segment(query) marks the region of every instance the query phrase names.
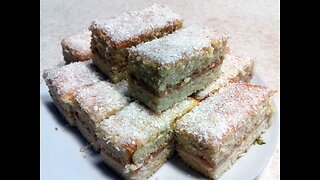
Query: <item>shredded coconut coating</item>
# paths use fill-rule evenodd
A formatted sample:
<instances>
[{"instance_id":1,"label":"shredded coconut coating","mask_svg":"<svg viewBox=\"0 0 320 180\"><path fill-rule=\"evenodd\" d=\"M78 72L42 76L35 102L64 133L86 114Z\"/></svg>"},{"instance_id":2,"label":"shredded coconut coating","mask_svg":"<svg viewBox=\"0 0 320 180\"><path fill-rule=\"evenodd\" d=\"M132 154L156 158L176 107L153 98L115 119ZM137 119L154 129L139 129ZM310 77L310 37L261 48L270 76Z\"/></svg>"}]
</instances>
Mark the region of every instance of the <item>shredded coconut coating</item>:
<instances>
[{"instance_id":1,"label":"shredded coconut coating","mask_svg":"<svg viewBox=\"0 0 320 180\"><path fill-rule=\"evenodd\" d=\"M242 79L238 79L239 74L240 75L246 75L253 72L254 60L249 58L243 58L236 56L228 54L225 58L221 65L221 66L218 78L205 88L205 89L201 90L194 94L194 97L200 100L204 99L205 98L211 94L216 92L221 88L231 83L235 83Z\"/></svg>"},{"instance_id":2,"label":"shredded coconut coating","mask_svg":"<svg viewBox=\"0 0 320 180\"><path fill-rule=\"evenodd\" d=\"M173 12L170 8L156 4L141 10L137 10L125 13L114 18L106 20L94 20L91 25L90 29L99 29L109 37L111 41L118 43L131 40L138 36L142 34L148 34L156 29L160 29L171 24L177 20L182 21L182 18L177 14Z\"/></svg>"},{"instance_id":3,"label":"shredded coconut coating","mask_svg":"<svg viewBox=\"0 0 320 180\"><path fill-rule=\"evenodd\" d=\"M97 122L103 119L112 115L118 111L122 108L129 104L129 98L125 96L114 87L117 86L107 81L103 81L98 83L91 86L79 89L74 94L75 99L83 110L90 115L92 120Z\"/></svg>"},{"instance_id":4,"label":"shredded coconut coating","mask_svg":"<svg viewBox=\"0 0 320 180\"><path fill-rule=\"evenodd\" d=\"M255 114L258 110L259 105L269 100L269 98L273 95L274 91L269 90L265 87L260 85L254 85L242 83L234 83L222 89L217 93L204 100L190 112L177 121L176 126L176 131L190 137L198 142L214 147L222 143L224 137L231 133L235 133L239 128L246 124L247 121L251 120L251 116Z\"/></svg>"},{"instance_id":5,"label":"shredded coconut coating","mask_svg":"<svg viewBox=\"0 0 320 180\"><path fill-rule=\"evenodd\" d=\"M173 64L185 58L189 57L198 53L217 44L227 40L227 36L214 30L210 28L197 26L190 26L190 27L173 32L173 33L158 39L140 44L135 47L133 47L128 51L144 56L158 64L162 65Z\"/></svg>"},{"instance_id":6,"label":"shredded coconut coating","mask_svg":"<svg viewBox=\"0 0 320 180\"><path fill-rule=\"evenodd\" d=\"M168 131L171 127L171 125L175 119L181 116L188 111L198 104L197 100L191 98L187 98L181 102L176 104L171 108L159 115L147 109L136 101L131 103L115 115L107 119L103 120L100 124L100 134L102 134L102 138L108 142L106 143L111 143L118 149L124 149L128 145L132 146L135 145L139 146L144 144L150 140L157 137L161 132Z\"/></svg>"},{"instance_id":7,"label":"shredded coconut coating","mask_svg":"<svg viewBox=\"0 0 320 180\"><path fill-rule=\"evenodd\" d=\"M61 43L64 49L66 47L71 50L76 51L78 55L84 56L88 54L91 54L90 44L91 40L91 31L87 30L83 30L77 34L64 38Z\"/></svg>"},{"instance_id":8,"label":"shredded coconut coating","mask_svg":"<svg viewBox=\"0 0 320 180\"><path fill-rule=\"evenodd\" d=\"M46 70L44 72L43 77L46 83L54 92L60 96L64 96L71 95L76 90L82 87L94 84L103 80L104 76L100 73L99 73L94 65L93 65L91 60L88 61L71 63L71 64L60 67L55 68Z\"/></svg>"}]
</instances>

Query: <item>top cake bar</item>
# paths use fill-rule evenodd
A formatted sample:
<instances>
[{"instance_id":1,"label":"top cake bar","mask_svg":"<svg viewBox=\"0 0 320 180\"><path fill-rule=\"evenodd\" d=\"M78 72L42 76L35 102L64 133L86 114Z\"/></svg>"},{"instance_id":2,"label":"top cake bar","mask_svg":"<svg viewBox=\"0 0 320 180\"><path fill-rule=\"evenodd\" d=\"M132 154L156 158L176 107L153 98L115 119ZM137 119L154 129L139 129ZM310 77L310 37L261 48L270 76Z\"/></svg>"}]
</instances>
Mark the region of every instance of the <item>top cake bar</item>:
<instances>
[{"instance_id":1,"label":"top cake bar","mask_svg":"<svg viewBox=\"0 0 320 180\"><path fill-rule=\"evenodd\" d=\"M179 30L173 33L158 39L149 42L143 43L129 49L130 57L128 68L129 93L138 99L143 102L153 110L158 111L162 111L179 101L197 91L204 88L216 78L220 65L223 60L225 55L228 37L222 33L220 33L210 28L198 26L194 26Z\"/></svg>"},{"instance_id":2,"label":"top cake bar","mask_svg":"<svg viewBox=\"0 0 320 180\"><path fill-rule=\"evenodd\" d=\"M192 75L194 71L203 69L209 66L222 56L224 57L228 37L222 33L220 33L210 28L197 26L194 26L179 30L169 35L149 42L143 43L129 49L131 58L130 67L130 72L137 74L141 78L149 85L160 91L162 91L166 84L173 85L179 83L181 79ZM151 75L149 76L143 76L145 75Z\"/></svg>"},{"instance_id":3,"label":"top cake bar","mask_svg":"<svg viewBox=\"0 0 320 180\"><path fill-rule=\"evenodd\" d=\"M101 36L107 45L116 47L117 48L130 47L139 43L142 42L148 41L157 37L159 37L167 33L172 32L176 29L182 27L182 18L167 7L156 4L141 10L137 10L125 13L117 17L106 20L96 20L92 22L90 29L93 33L93 34Z\"/></svg>"},{"instance_id":4,"label":"top cake bar","mask_svg":"<svg viewBox=\"0 0 320 180\"><path fill-rule=\"evenodd\" d=\"M172 32L182 27L183 23L182 18L167 7L156 4L141 10L137 10L125 13L114 18L106 20L97 20L93 21L89 29L91 30L92 34L91 48L93 55L93 61L114 83L126 78L126 69L128 62L128 53L127 48L139 44L139 43L148 41Z\"/></svg>"}]
</instances>

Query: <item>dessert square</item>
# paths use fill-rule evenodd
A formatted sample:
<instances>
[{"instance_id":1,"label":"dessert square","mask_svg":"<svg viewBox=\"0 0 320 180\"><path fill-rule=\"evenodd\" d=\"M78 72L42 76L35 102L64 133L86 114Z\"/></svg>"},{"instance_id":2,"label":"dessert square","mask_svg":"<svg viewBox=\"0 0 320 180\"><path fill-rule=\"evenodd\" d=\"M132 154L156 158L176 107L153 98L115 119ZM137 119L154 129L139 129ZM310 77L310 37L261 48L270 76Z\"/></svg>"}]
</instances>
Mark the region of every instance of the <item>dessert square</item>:
<instances>
[{"instance_id":1,"label":"dessert square","mask_svg":"<svg viewBox=\"0 0 320 180\"><path fill-rule=\"evenodd\" d=\"M101 154L107 164L126 179L144 179L152 175L166 160L174 151L174 142L172 125L174 121L189 111L198 104L198 101L192 98L188 98L159 115L147 109L143 105L136 101L127 106L116 114L102 121L97 129L97 134L99 138L99 142L101 149Z\"/></svg>"},{"instance_id":2,"label":"dessert square","mask_svg":"<svg viewBox=\"0 0 320 180\"><path fill-rule=\"evenodd\" d=\"M78 89L74 94L75 104L75 108L77 121L76 121L80 131L83 135L94 148L94 149L99 150L99 146L97 142L97 137L95 131L99 124L103 119L106 119L115 114L130 103L130 99L125 96L126 88L123 83L113 84L106 81L102 81L93 85Z\"/></svg>"},{"instance_id":3,"label":"dessert square","mask_svg":"<svg viewBox=\"0 0 320 180\"><path fill-rule=\"evenodd\" d=\"M74 35L65 38L61 41L62 51L64 58L64 59L67 64L72 62L85 61L90 60L92 55L90 47L91 37L91 32L88 30L82 30L82 31Z\"/></svg>"},{"instance_id":4,"label":"dessert square","mask_svg":"<svg viewBox=\"0 0 320 180\"><path fill-rule=\"evenodd\" d=\"M227 54L224 60L221 65L220 69L219 74L215 80L205 88L196 92L193 96L194 97L199 100L202 100L206 98L220 89L232 83L243 82L248 82L252 79L254 68L254 60L249 58L244 58L231 54Z\"/></svg>"},{"instance_id":5,"label":"dessert square","mask_svg":"<svg viewBox=\"0 0 320 180\"><path fill-rule=\"evenodd\" d=\"M200 102L200 104L176 122L175 127L176 140L178 144L176 149L181 159L193 168L211 179L218 179L223 173L229 169L232 165L242 154L246 152L258 136L271 125L272 109L270 99L274 92L263 86L257 85L234 83L222 89L217 93Z\"/></svg>"},{"instance_id":6,"label":"dessert square","mask_svg":"<svg viewBox=\"0 0 320 180\"><path fill-rule=\"evenodd\" d=\"M181 28L183 24L182 18L167 7L155 4L142 10L137 10L125 13L114 18L106 20L97 20L93 21L89 29L91 30L92 34L91 48L93 55L93 62L108 76L111 81L116 82L126 78L127 74L126 72L128 61L128 48L138 44L144 42L163 36L166 34L171 33L177 29Z\"/></svg>"},{"instance_id":7,"label":"dessert square","mask_svg":"<svg viewBox=\"0 0 320 180\"><path fill-rule=\"evenodd\" d=\"M98 72L96 68L92 63L92 61L88 61L71 63L71 64L51 69L45 70L43 74L43 77L49 89L49 93L51 96L55 104L68 123L73 126L75 125L74 106L74 98L73 93L78 89L83 87L92 85L103 80L104 80L104 76Z\"/></svg>"},{"instance_id":8,"label":"dessert square","mask_svg":"<svg viewBox=\"0 0 320 180\"><path fill-rule=\"evenodd\" d=\"M171 34L155 40L139 44L129 49L130 57L130 61L128 67L129 94L145 104L154 111L160 112L170 107L175 103L180 101L186 97L199 90L204 88L208 85L216 78L219 73L219 68L225 56L226 48L228 37L225 35L207 27L194 26L179 30Z\"/></svg>"}]
</instances>

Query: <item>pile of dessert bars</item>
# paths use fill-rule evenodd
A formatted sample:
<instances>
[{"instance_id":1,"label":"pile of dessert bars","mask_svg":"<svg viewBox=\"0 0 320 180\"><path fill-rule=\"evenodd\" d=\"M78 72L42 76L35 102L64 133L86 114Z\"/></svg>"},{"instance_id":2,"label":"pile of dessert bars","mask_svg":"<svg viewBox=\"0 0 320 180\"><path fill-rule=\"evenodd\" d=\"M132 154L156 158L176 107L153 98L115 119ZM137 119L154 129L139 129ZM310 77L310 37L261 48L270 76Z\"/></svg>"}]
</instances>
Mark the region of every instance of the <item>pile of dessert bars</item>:
<instances>
[{"instance_id":1,"label":"pile of dessert bars","mask_svg":"<svg viewBox=\"0 0 320 180\"><path fill-rule=\"evenodd\" d=\"M246 152L258 136L271 125L272 108L271 101L274 91L268 89L264 86L248 84L253 74L254 60L247 58L242 58L231 54L228 48L228 36L210 28L199 26L184 27L182 18L167 7L156 4L141 10L131 11L110 19L100 20L94 20L89 28L73 36L66 38L61 42L64 58L68 65L46 70L43 75L54 103L70 125L76 126L83 135L94 148L100 152L106 164L126 179L144 179L150 176L165 163L168 158L176 151L183 161L197 171L210 178L216 179L222 176L242 154Z\"/></svg>"}]
</instances>

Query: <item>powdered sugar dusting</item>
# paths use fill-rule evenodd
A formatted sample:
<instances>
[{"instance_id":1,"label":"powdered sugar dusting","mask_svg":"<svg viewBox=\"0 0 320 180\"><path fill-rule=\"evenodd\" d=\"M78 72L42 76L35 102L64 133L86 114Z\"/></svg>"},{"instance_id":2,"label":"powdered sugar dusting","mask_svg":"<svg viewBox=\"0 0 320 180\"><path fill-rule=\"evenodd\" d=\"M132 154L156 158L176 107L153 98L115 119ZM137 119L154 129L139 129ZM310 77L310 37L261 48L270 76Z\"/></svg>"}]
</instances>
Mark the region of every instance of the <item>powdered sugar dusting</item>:
<instances>
[{"instance_id":1,"label":"powdered sugar dusting","mask_svg":"<svg viewBox=\"0 0 320 180\"><path fill-rule=\"evenodd\" d=\"M91 31L87 30L82 30L82 31L74 35L64 38L61 43L63 47L65 46L71 50L78 51L76 52L80 55L86 55L91 53L90 45L91 39Z\"/></svg>"},{"instance_id":2,"label":"powdered sugar dusting","mask_svg":"<svg viewBox=\"0 0 320 180\"><path fill-rule=\"evenodd\" d=\"M116 85L106 81L103 81L88 87L82 88L78 90L74 93L75 100L78 102L82 109L88 113L93 121L99 122L105 118L107 118L115 113L124 107L129 104L129 98L125 96L120 92L118 92L115 88Z\"/></svg>"},{"instance_id":3,"label":"powdered sugar dusting","mask_svg":"<svg viewBox=\"0 0 320 180\"><path fill-rule=\"evenodd\" d=\"M56 68L50 69L44 71L43 77L46 82L46 84L52 88L58 95L63 96L68 95L72 95L73 92L81 87L94 84L103 80L104 76L100 73L99 73L94 65L93 65L91 60L88 61L71 63L71 64Z\"/></svg>"},{"instance_id":4,"label":"powdered sugar dusting","mask_svg":"<svg viewBox=\"0 0 320 180\"><path fill-rule=\"evenodd\" d=\"M176 130L179 132L183 132L195 138L200 142L206 144L219 144L228 133L235 131L249 120L250 120L249 116L257 112L259 105L268 100L274 92L263 86L240 83L234 83L222 89L217 93L204 100L189 113L182 117L176 124Z\"/></svg>"},{"instance_id":5,"label":"powdered sugar dusting","mask_svg":"<svg viewBox=\"0 0 320 180\"><path fill-rule=\"evenodd\" d=\"M230 54L225 56L225 58L221 65L220 71L218 76L216 80L212 82L212 83L202 90L201 90L194 94L196 98L201 100L205 98L211 94L216 92L221 88L231 83L234 83L242 80L240 78L239 76L245 77L245 76L253 71L254 60L249 58L242 58Z\"/></svg>"},{"instance_id":6,"label":"powdered sugar dusting","mask_svg":"<svg viewBox=\"0 0 320 180\"><path fill-rule=\"evenodd\" d=\"M142 10L138 10L125 13L117 17L106 20L97 20L93 21L91 27L102 30L112 41L117 42L121 42L132 39L139 35L149 33L155 29L163 28L167 25L171 24L178 20L182 21L182 18L167 7L158 5L159 4L155 4Z\"/></svg>"},{"instance_id":7,"label":"powdered sugar dusting","mask_svg":"<svg viewBox=\"0 0 320 180\"><path fill-rule=\"evenodd\" d=\"M155 138L162 132L169 130L171 124L173 120L180 116L181 116L196 105L196 99L188 98L181 102L176 104L171 108L159 115L154 114L153 112L147 109L136 101L131 103L117 114L109 118L102 121L99 128L103 131L99 133L103 135L103 139L114 144L114 146L121 149L133 142L136 144L144 144L149 140Z\"/></svg>"},{"instance_id":8,"label":"powdered sugar dusting","mask_svg":"<svg viewBox=\"0 0 320 180\"><path fill-rule=\"evenodd\" d=\"M210 48L213 43L220 43L228 38L224 34L216 32L212 29L204 27L196 26L192 26L187 28L176 31L173 33L158 39L137 45L137 46L130 49L131 52L146 56L149 58L162 65L174 63L178 61L184 57L188 57L189 56L194 55L199 52L206 48Z\"/></svg>"}]
</instances>

